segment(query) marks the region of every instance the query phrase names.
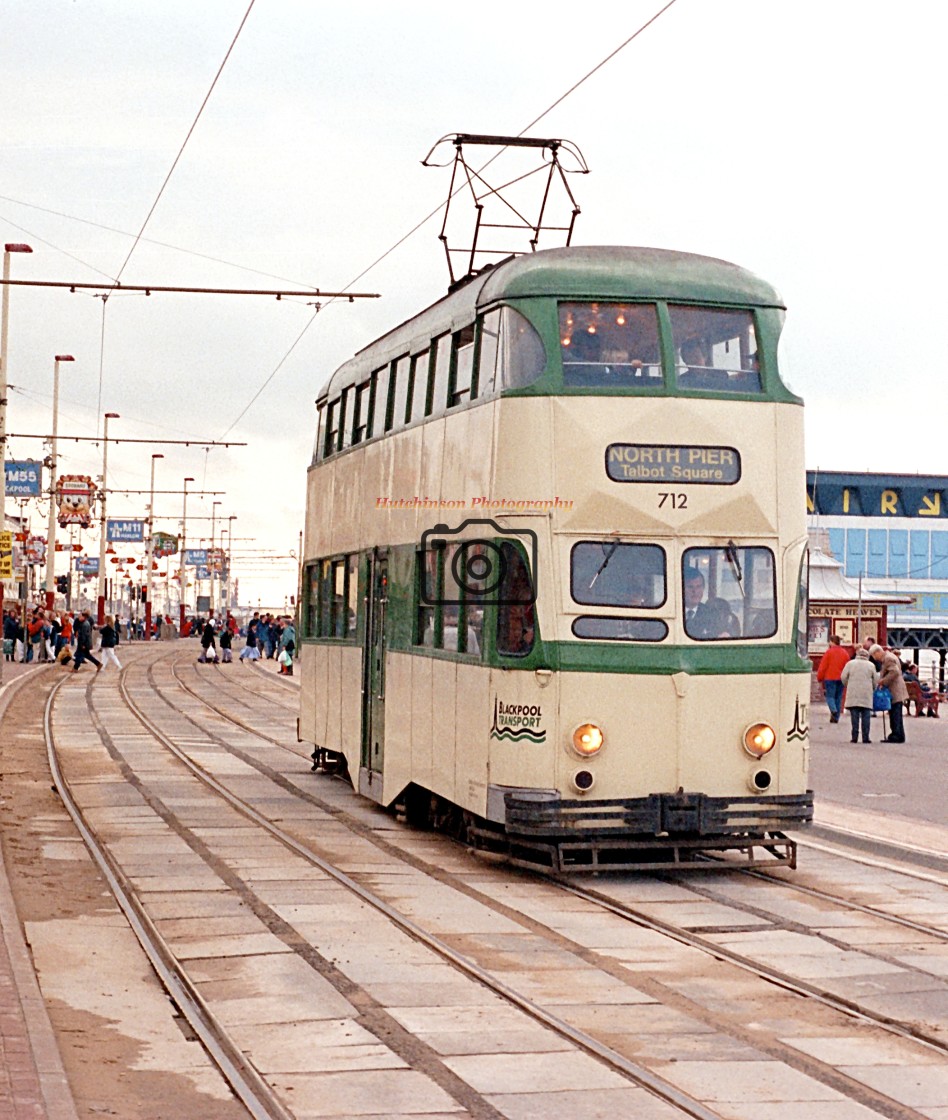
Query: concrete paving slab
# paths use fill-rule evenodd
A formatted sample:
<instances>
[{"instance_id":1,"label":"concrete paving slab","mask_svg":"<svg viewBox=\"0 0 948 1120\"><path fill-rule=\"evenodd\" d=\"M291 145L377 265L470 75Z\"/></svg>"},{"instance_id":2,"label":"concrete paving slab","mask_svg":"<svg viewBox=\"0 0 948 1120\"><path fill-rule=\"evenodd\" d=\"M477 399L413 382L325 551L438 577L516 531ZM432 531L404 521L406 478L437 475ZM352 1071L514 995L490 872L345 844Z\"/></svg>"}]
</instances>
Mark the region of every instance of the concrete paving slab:
<instances>
[{"instance_id":1,"label":"concrete paving slab","mask_svg":"<svg viewBox=\"0 0 948 1120\"><path fill-rule=\"evenodd\" d=\"M525 1094L499 1094L489 1096L488 1100L510 1120L633 1120L680 1120L682 1112L644 1090L631 1086L620 1088L576 1091L544 1092Z\"/></svg>"},{"instance_id":2,"label":"concrete paving slab","mask_svg":"<svg viewBox=\"0 0 948 1120\"><path fill-rule=\"evenodd\" d=\"M880 1032L867 1032L861 1035L841 1036L813 1036L802 1038L791 1036L784 1037L780 1041L833 1066L892 1065L941 1065L945 1062L942 1056L905 1040Z\"/></svg>"},{"instance_id":3,"label":"concrete paving slab","mask_svg":"<svg viewBox=\"0 0 948 1120\"><path fill-rule=\"evenodd\" d=\"M809 1102L842 1100L841 1094L810 1077L777 1061L733 1061L711 1062L691 1061L677 1062L657 1071L691 1094L704 1101L713 1102L775 1103L806 1102L809 1113Z\"/></svg>"},{"instance_id":4,"label":"concrete paving slab","mask_svg":"<svg viewBox=\"0 0 948 1120\"><path fill-rule=\"evenodd\" d=\"M332 1073L275 1075L267 1079L275 1088L284 1093L297 1120L314 1120L330 1117L348 1118L379 1115L380 1104L384 1101L388 1108L381 1114L386 1116L403 1115L413 1117L444 1114L453 1119L466 1111L427 1076L412 1070L370 1070L351 1073Z\"/></svg>"},{"instance_id":5,"label":"concrete paving slab","mask_svg":"<svg viewBox=\"0 0 948 1120\"><path fill-rule=\"evenodd\" d=\"M175 954L182 961L212 957L222 958L247 957L288 953L292 952L289 946L267 930L262 932L191 940L177 939L170 942Z\"/></svg>"},{"instance_id":6,"label":"concrete paving slab","mask_svg":"<svg viewBox=\"0 0 948 1120\"><path fill-rule=\"evenodd\" d=\"M306 1021L324 1019L357 1018L358 1011L327 982L320 980L318 984L306 988L278 994L227 998L220 998L218 994L228 990L227 982L200 985L202 994L206 999L213 999L214 1013L223 1023L260 1025L290 1021Z\"/></svg>"},{"instance_id":7,"label":"concrete paving slab","mask_svg":"<svg viewBox=\"0 0 948 1120\"><path fill-rule=\"evenodd\" d=\"M628 1082L598 1061L585 1054L574 1051L569 1053L503 1054L456 1056L445 1058L445 1064L481 1094L527 1093L549 1093L570 1090L618 1089L627 1087Z\"/></svg>"},{"instance_id":8,"label":"concrete paving slab","mask_svg":"<svg viewBox=\"0 0 948 1120\"><path fill-rule=\"evenodd\" d=\"M406 1063L374 1035L360 1026L352 1018L271 1024L232 1024L233 1035L238 1045L251 1059L254 1065L268 1077L278 1073L307 1073L408 1068Z\"/></svg>"},{"instance_id":9,"label":"concrete paving slab","mask_svg":"<svg viewBox=\"0 0 948 1120\"><path fill-rule=\"evenodd\" d=\"M801 1120L801 1108L798 1102L779 1103L765 1102L727 1102L727 1115L730 1120ZM805 1120L879 1120L880 1113L850 1100L842 1099L834 1101L807 1101L805 1107Z\"/></svg>"},{"instance_id":10,"label":"concrete paving slab","mask_svg":"<svg viewBox=\"0 0 948 1120\"><path fill-rule=\"evenodd\" d=\"M912 1064L908 1065L897 1065L876 1066L854 1065L841 1067L843 1072L910 1107L943 1106L948 1102L948 1068L943 1065L937 1066Z\"/></svg>"}]
</instances>

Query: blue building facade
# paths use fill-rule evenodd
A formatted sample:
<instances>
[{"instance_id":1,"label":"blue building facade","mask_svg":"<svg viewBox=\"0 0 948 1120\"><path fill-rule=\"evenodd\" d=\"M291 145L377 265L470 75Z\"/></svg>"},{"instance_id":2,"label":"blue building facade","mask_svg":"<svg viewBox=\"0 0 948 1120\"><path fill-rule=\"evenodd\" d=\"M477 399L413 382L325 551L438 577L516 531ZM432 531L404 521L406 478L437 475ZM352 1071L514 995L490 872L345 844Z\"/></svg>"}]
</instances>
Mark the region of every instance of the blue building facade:
<instances>
[{"instance_id":1,"label":"blue building facade","mask_svg":"<svg viewBox=\"0 0 948 1120\"><path fill-rule=\"evenodd\" d=\"M911 604L891 606L888 613L890 644L944 649L948 638L948 476L933 476L807 471L808 522L811 538L843 565L843 573L852 580L860 580L868 597L880 593L911 596Z\"/></svg>"}]
</instances>

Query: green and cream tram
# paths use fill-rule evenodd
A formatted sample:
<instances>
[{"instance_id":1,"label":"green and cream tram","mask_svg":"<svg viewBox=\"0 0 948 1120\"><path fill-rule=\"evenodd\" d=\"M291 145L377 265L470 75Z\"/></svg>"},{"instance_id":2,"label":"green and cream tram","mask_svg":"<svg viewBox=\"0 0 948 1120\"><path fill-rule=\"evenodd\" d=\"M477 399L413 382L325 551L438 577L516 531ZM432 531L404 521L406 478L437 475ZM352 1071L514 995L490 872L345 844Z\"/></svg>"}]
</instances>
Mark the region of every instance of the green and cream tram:
<instances>
[{"instance_id":1,"label":"green and cream tram","mask_svg":"<svg viewBox=\"0 0 948 1120\"><path fill-rule=\"evenodd\" d=\"M479 844L557 870L692 862L733 849L742 862L794 862L794 842L784 834L812 819L808 774L809 663L805 658L806 545L802 402L781 382L776 361L784 308L771 286L724 261L669 251L610 247L557 249L509 259L474 277L419 315L372 343L338 370L318 399L319 427L308 483L302 632L300 736L328 768L346 768L356 789L384 806L403 803L414 821L448 822Z\"/></svg>"}]
</instances>

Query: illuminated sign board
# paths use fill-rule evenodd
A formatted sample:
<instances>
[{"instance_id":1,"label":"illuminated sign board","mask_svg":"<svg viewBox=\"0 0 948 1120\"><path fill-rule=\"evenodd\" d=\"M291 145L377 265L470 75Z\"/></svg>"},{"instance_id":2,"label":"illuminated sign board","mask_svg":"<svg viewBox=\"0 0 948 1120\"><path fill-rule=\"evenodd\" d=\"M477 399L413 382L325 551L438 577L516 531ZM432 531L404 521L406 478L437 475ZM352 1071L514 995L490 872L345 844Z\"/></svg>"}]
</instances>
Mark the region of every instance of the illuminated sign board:
<instances>
[{"instance_id":1,"label":"illuminated sign board","mask_svg":"<svg viewBox=\"0 0 948 1120\"><path fill-rule=\"evenodd\" d=\"M609 444L606 450L606 471L609 478L618 482L635 482L732 485L741 478L741 458L739 452L732 447L635 444Z\"/></svg>"}]
</instances>

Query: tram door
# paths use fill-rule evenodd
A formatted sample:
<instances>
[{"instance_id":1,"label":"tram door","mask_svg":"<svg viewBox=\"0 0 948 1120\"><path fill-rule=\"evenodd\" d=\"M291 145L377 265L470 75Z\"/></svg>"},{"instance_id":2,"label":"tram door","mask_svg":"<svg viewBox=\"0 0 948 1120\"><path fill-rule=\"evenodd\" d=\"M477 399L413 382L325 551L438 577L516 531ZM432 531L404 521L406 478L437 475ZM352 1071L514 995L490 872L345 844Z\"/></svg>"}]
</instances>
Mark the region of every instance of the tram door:
<instances>
[{"instance_id":1,"label":"tram door","mask_svg":"<svg viewBox=\"0 0 948 1120\"><path fill-rule=\"evenodd\" d=\"M363 709L361 755L360 791L378 799L381 795L381 777L383 769L385 710L385 654L386 614L388 598L387 555L376 549L369 558L363 655L362 700Z\"/></svg>"}]
</instances>

